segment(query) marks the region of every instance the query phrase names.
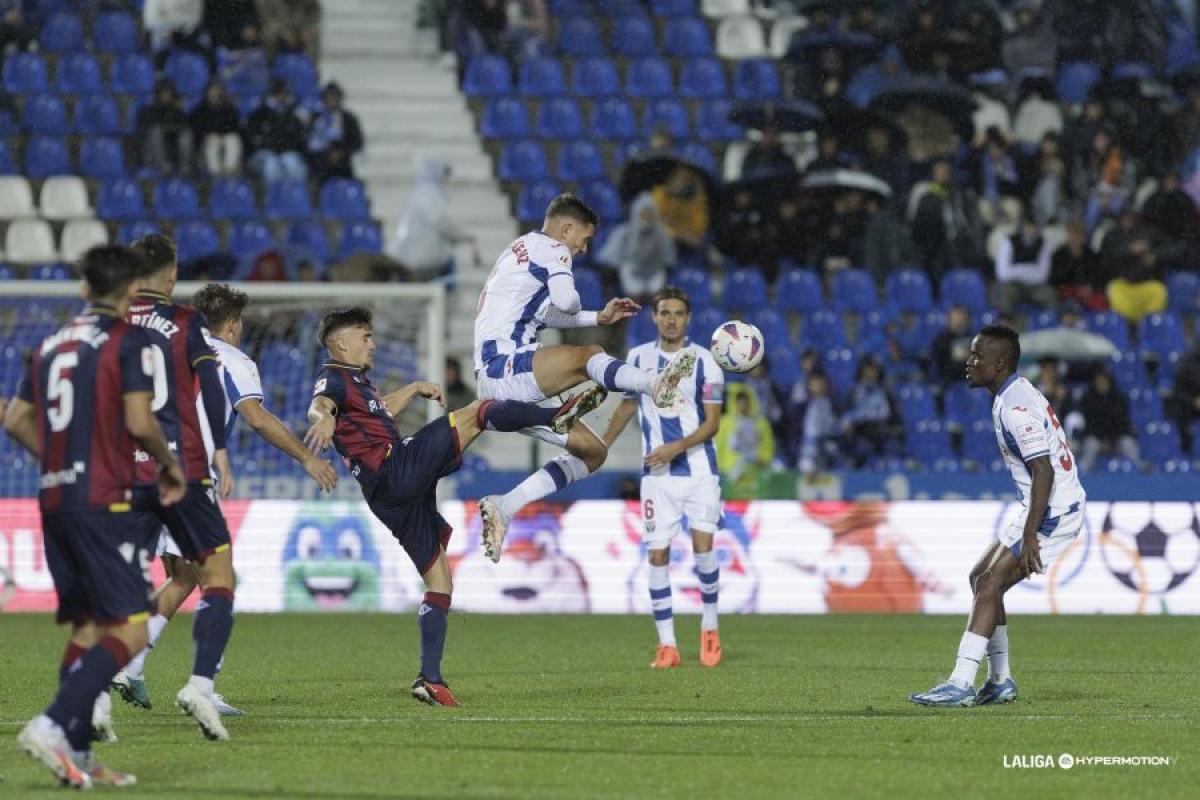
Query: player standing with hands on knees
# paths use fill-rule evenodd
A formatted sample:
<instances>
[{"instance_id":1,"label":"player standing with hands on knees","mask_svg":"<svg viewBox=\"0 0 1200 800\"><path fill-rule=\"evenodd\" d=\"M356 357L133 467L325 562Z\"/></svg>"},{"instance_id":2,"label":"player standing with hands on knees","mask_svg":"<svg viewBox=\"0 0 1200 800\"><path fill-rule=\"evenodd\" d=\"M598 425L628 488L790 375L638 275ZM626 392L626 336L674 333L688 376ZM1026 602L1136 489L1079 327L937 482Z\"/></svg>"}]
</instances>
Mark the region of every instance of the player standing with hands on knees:
<instances>
[{"instance_id":1,"label":"player standing with hands on knees","mask_svg":"<svg viewBox=\"0 0 1200 800\"><path fill-rule=\"evenodd\" d=\"M1002 597L1011 587L1034 574L1043 572L1067 551L1082 529L1086 497L1071 453L1054 410L1043 395L1024 378L1015 375L1020 357L1019 335L1008 326L997 325L984 327L972 342L965 373L970 387L986 387L994 397L992 416L999 447L1015 483L1023 513L1000 533L998 541L989 546L969 576L974 598L967 629L961 639L955 669L947 681L926 692L910 695L911 702L932 706L969 706L1011 702L1017 698L1017 686L1010 673L1006 614ZM989 661L989 677L978 692L973 688L978 666L986 654Z\"/></svg>"}]
</instances>

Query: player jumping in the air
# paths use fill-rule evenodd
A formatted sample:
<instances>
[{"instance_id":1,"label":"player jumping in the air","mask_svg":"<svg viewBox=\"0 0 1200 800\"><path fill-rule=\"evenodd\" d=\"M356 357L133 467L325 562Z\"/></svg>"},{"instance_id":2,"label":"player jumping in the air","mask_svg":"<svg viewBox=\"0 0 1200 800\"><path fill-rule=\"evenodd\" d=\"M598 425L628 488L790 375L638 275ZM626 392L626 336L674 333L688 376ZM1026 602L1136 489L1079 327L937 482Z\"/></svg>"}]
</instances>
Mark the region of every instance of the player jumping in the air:
<instances>
[{"instance_id":1,"label":"player jumping in the air","mask_svg":"<svg viewBox=\"0 0 1200 800\"><path fill-rule=\"evenodd\" d=\"M193 299L194 307L205 316L211 335L209 342L219 356L221 381L225 400L226 431L231 432L239 413L253 430L278 449L298 461L313 480L325 491L332 491L337 481L336 471L329 462L310 452L289 430L285 424L263 406L263 390L257 364L239 349L243 332L242 313L249 301L248 295L221 284L208 284ZM172 563L172 577L161 589L156 600L158 615L170 620L200 580L194 565L180 559L177 552L163 552L163 561ZM150 709L151 702L144 680L145 661L155 642L151 641L150 645L131 660L130 664L115 677L112 685L126 701L138 707ZM213 692L213 701L221 715L240 716L245 712L228 704L219 693ZM155 623L155 641L163 627ZM163 544L173 550L168 540Z\"/></svg>"},{"instance_id":2,"label":"player jumping in the air","mask_svg":"<svg viewBox=\"0 0 1200 800\"><path fill-rule=\"evenodd\" d=\"M599 219L594 211L570 193L555 198L547 207L542 230L519 237L500 255L487 280L479 300L475 322L474 357L479 398L541 403L590 379L605 389L649 394L660 408L673 404L676 384L694 367L695 355L686 349L659 373L639 370L606 354L600 346L541 346L536 335L544 328L571 328L613 324L636 313L640 306L627 298L612 298L601 311L582 310L572 271L573 258L588 249ZM499 560L506 527L520 508L589 475L602 465L608 453L603 441L584 423L563 436L538 426L524 433L567 449L503 497L488 496L481 500L482 535L485 552L494 562Z\"/></svg>"},{"instance_id":3,"label":"player jumping in the air","mask_svg":"<svg viewBox=\"0 0 1200 800\"><path fill-rule=\"evenodd\" d=\"M717 434L723 399L724 375L707 349L690 343L686 337L691 307L686 293L676 287L665 287L652 297L653 316L659 339L634 347L628 354L629 363L640 369L663 370L683 349L693 352L696 365L693 374L680 380L676 402L668 409L657 408L647 397L628 394L616 409L603 440L610 447L637 410L640 416L644 462L641 493L645 541L649 563L649 592L659 640L657 652L651 667L659 669L679 666L681 662L674 631L670 578L670 545L686 517L690 525L695 564L703 606L701 628L700 663L714 667L722 660L718 627L719 568L713 541L721 516L721 496L713 438Z\"/></svg>"},{"instance_id":4,"label":"player jumping in the air","mask_svg":"<svg viewBox=\"0 0 1200 800\"><path fill-rule=\"evenodd\" d=\"M153 608L149 597L148 548L154 545L130 519L136 445L155 458L159 499L167 507L184 495L184 474L168 446L150 405L157 374L148 335L123 321L137 279L145 273L143 259L125 247L109 246L90 249L80 261L87 309L34 349L17 397L6 407L4 429L40 461L39 499L46 561L58 596L57 622L73 624L60 666L58 692L52 704L19 732L18 741L23 750L46 765L64 785L83 789L95 784L123 786L137 782L135 776L110 769L96 761L90 749L93 709L114 674L146 643L146 620Z\"/></svg>"},{"instance_id":5,"label":"player jumping in the air","mask_svg":"<svg viewBox=\"0 0 1200 800\"><path fill-rule=\"evenodd\" d=\"M945 683L909 697L916 704L935 706L969 706L1011 702L1017 698L1017 687L1010 673L1006 614L1002 597L1012 586L1053 564L1070 547L1082 528L1086 496L1058 419L1045 397L1025 379L1015 374L1020 356L1019 335L1007 326L987 326L973 339L966 367L967 381L973 387L986 387L994 396L992 419L1000 450L1013 478L1023 510L1020 518L1001 532L998 541L990 545L969 575L974 601L966 632L962 636L954 671ZM977 670L986 653L989 663L988 679L977 693L974 686Z\"/></svg>"},{"instance_id":6,"label":"player jumping in the air","mask_svg":"<svg viewBox=\"0 0 1200 800\"><path fill-rule=\"evenodd\" d=\"M418 395L443 404L441 388L429 382L416 382L383 397L366 374L373 364L372 314L362 307L331 312L323 319L318 338L332 356L318 376L308 415L312 425L304 441L316 453L333 443L348 465L373 513L395 536L419 572L427 590L418 611L421 671L411 687L413 697L431 704L451 706L459 704L443 679L441 667L452 589L451 572L445 549L452 530L437 510L436 487L440 478L457 470L464 450L484 430L513 431L543 425L565 436L603 391L593 388L576 395L560 407L546 408L523 402L478 400L428 424L411 437L402 437L393 420Z\"/></svg>"}]
</instances>

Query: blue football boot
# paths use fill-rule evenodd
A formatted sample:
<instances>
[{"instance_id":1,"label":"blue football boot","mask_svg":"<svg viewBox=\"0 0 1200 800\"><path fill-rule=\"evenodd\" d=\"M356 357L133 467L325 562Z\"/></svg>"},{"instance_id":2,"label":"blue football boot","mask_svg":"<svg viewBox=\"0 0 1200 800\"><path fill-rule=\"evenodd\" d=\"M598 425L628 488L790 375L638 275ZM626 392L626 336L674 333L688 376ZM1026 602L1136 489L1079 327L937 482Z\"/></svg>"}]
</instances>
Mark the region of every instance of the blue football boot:
<instances>
[{"instance_id":1,"label":"blue football boot","mask_svg":"<svg viewBox=\"0 0 1200 800\"><path fill-rule=\"evenodd\" d=\"M976 693L973 687L960 687L950 682L946 682L925 692L910 695L910 701L920 705L940 707L973 707L976 702Z\"/></svg>"},{"instance_id":2,"label":"blue football boot","mask_svg":"<svg viewBox=\"0 0 1200 800\"><path fill-rule=\"evenodd\" d=\"M999 683L987 681L978 691L976 699L976 705L1010 703L1018 698L1017 686L1014 678L1010 677Z\"/></svg>"}]
</instances>

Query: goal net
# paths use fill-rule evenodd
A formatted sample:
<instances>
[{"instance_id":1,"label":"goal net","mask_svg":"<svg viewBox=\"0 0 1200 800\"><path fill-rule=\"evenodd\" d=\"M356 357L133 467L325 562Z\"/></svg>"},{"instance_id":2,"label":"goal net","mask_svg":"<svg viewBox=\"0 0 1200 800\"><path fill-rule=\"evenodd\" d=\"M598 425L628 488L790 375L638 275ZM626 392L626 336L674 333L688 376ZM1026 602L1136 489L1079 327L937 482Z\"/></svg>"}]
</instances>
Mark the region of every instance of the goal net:
<instances>
[{"instance_id":1,"label":"goal net","mask_svg":"<svg viewBox=\"0 0 1200 800\"><path fill-rule=\"evenodd\" d=\"M263 383L265 406L301 436L307 426L306 415L315 376L327 355L316 339L321 316L331 308L362 305L371 309L374 319L375 363L370 376L384 394L418 378L443 383L446 329L444 288L440 285L392 284L306 284L232 283L250 296L241 348L258 363ZM7 398L15 394L29 351L82 307L77 282L10 281L0 283L0 394ZM228 444L240 497L293 498L313 496L315 488L300 466L242 424L236 426ZM0 497L31 497L37 494L37 463L9 437L0 434ZM437 405L417 400L400 419L400 429L407 434L441 412ZM185 304L204 284L184 281L176 286L175 299ZM337 495L358 496L354 480L342 480Z\"/></svg>"}]
</instances>

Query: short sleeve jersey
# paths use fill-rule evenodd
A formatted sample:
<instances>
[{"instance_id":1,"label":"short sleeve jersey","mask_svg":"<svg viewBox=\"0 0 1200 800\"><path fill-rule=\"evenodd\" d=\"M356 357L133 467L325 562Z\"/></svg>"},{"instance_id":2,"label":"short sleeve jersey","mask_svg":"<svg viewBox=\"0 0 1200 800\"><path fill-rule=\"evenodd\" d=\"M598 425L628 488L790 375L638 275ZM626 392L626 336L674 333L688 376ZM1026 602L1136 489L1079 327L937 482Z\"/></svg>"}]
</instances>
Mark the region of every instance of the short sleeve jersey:
<instances>
[{"instance_id":1,"label":"short sleeve jersey","mask_svg":"<svg viewBox=\"0 0 1200 800\"><path fill-rule=\"evenodd\" d=\"M338 362L327 362L318 375L312 395L328 397L336 405L334 445L363 490L364 496L369 498L374 490L384 461L393 447L401 438L380 393L361 368Z\"/></svg>"},{"instance_id":2,"label":"short sleeve jersey","mask_svg":"<svg viewBox=\"0 0 1200 800\"><path fill-rule=\"evenodd\" d=\"M1001 452L1013 478L1021 505L1028 506L1032 480L1027 461L1047 455L1054 470L1054 480L1048 512L1052 516L1065 512L1074 504L1083 502L1086 498L1073 457L1060 424L1049 402L1027 379L1013 375L1005 382L994 399L992 413L994 428Z\"/></svg>"}]
</instances>

